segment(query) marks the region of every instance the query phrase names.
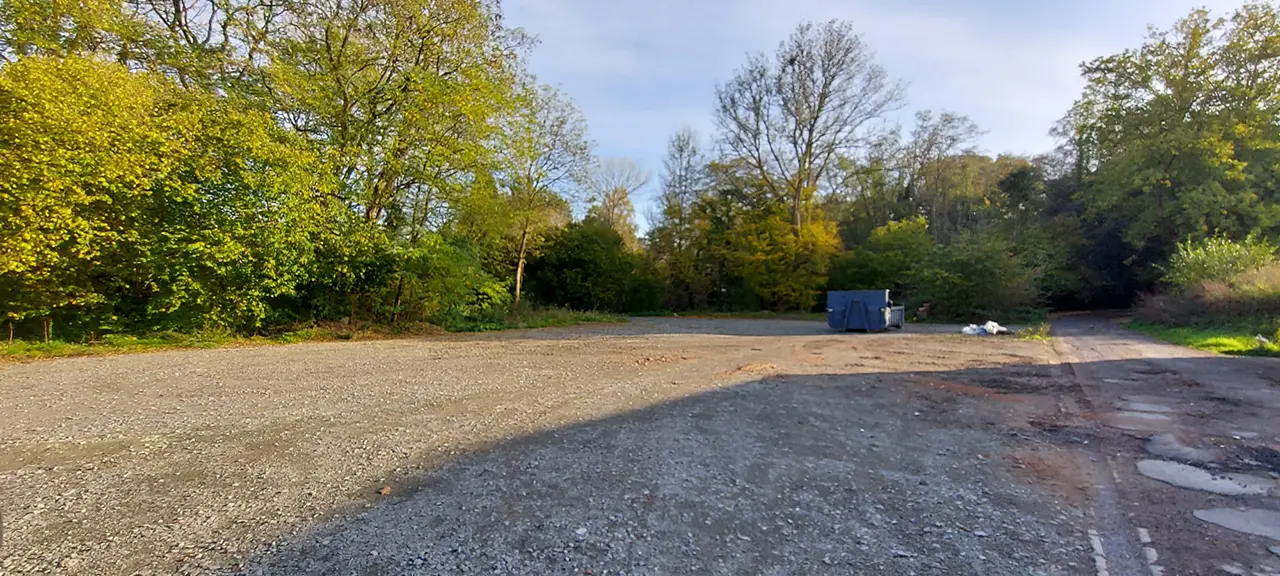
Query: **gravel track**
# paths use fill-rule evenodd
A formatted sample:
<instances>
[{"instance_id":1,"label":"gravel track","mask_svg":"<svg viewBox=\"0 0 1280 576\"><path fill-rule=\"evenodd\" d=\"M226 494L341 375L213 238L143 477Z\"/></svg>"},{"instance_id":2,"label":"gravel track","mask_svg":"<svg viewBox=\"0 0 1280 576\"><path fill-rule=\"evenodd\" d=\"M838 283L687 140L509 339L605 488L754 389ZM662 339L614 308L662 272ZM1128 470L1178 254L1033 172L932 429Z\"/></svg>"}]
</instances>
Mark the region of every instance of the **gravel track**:
<instances>
[{"instance_id":1,"label":"gravel track","mask_svg":"<svg viewBox=\"0 0 1280 576\"><path fill-rule=\"evenodd\" d=\"M1046 343L965 338L931 326L885 335L834 335L817 322L644 319L624 324L444 338L174 352L62 360L0 367L0 505L5 527L0 573L133 574L471 574L1088 574L1089 455L1071 435L1046 423L1074 410L1078 390Z\"/></svg>"}]
</instances>

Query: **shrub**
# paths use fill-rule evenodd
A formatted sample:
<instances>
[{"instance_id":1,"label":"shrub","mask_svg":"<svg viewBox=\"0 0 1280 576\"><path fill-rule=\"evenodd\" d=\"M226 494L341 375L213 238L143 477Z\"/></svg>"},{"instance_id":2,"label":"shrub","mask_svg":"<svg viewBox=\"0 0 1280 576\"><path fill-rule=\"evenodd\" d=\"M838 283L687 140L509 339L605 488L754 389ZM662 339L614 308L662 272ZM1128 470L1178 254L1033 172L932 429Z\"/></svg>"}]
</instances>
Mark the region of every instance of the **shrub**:
<instances>
[{"instance_id":1,"label":"shrub","mask_svg":"<svg viewBox=\"0 0 1280 576\"><path fill-rule=\"evenodd\" d=\"M1266 266L1276 261L1276 247L1252 234L1239 243L1219 235L1196 241L1189 240L1178 244L1176 251L1163 271L1163 280L1172 286L1176 292L1184 292L1208 282L1230 282L1243 274Z\"/></svg>"},{"instance_id":2,"label":"shrub","mask_svg":"<svg viewBox=\"0 0 1280 576\"><path fill-rule=\"evenodd\" d=\"M857 247L842 254L832 262L828 286L831 290L891 289L896 298L914 295L918 288L918 276L921 269L927 264L934 247L925 218L919 217L912 219L892 222L873 230L865 245Z\"/></svg>"},{"instance_id":3,"label":"shrub","mask_svg":"<svg viewBox=\"0 0 1280 576\"><path fill-rule=\"evenodd\" d=\"M550 240L539 256L528 264L529 292L541 303L578 310L596 310L618 312L633 312L650 311L657 308L662 296L662 287L654 272L641 255L627 249L624 240L615 230L593 219L569 226Z\"/></svg>"},{"instance_id":4,"label":"shrub","mask_svg":"<svg viewBox=\"0 0 1280 576\"><path fill-rule=\"evenodd\" d=\"M927 268L920 273L921 297L931 304L931 313L939 317L967 321L1016 318L1039 303L1040 295L1036 287L1036 274L1012 250L1010 243L997 236L965 233L949 245L935 250Z\"/></svg>"},{"instance_id":5,"label":"shrub","mask_svg":"<svg viewBox=\"0 0 1280 576\"><path fill-rule=\"evenodd\" d=\"M1178 292L1142 296L1134 311L1135 317L1142 321L1169 326L1180 326L1246 319L1258 319L1280 317L1280 263L1275 263L1237 275L1229 281L1205 280Z\"/></svg>"}]
</instances>

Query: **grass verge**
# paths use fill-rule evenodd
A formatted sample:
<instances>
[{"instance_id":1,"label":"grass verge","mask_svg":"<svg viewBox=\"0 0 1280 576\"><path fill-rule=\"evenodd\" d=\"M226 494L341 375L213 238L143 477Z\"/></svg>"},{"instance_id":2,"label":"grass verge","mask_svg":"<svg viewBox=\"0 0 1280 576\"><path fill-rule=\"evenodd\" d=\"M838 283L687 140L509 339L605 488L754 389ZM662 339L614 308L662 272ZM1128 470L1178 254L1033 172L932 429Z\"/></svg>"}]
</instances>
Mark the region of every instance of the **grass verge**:
<instances>
[{"instance_id":1,"label":"grass verge","mask_svg":"<svg viewBox=\"0 0 1280 576\"><path fill-rule=\"evenodd\" d=\"M443 328L450 332L476 332L570 326L587 323L626 323L627 317L622 315L593 311L583 312L560 308L532 308L517 306L486 319L466 319L445 323Z\"/></svg>"},{"instance_id":2,"label":"grass verge","mask_svg":"<svg viewBox=\"0 0 1280 576\"><path fill-rule=\"evenodd\" d=\"M676 313L666 312L647 314L637 314L638 317L669 317L715 319L765 319L811 321L826 321L826 314L822 312L782 312L762 311L738 312L693 311Z\"/></svg>"},{"instance_id":3,"label":"grass verge","mask_svg":"<svg viewBox=\"0 0 1280 576\"><path fill-rule=\"evenodd\" d=\"M1175 344L1228 355L1266 356L1280 357L1280 346L1274 340L1277 330L1276 323L1251 321L1220 322L1172 327L1160 324L1135 320L1127 323L1126 328ZM1258 339L1259 334L1266 336L1272 342L1263 342Z\"/></svg>"},{"instance_id":4,"label":"grass verge","mask_svg":"<svg viewBox=\"0 0 1280 576\"><path fill-rule=\"evenodd\" d=\"M142 335L111 334L85 342L70 342L55 340L48 343L19 340L10 343L0 340L0 360L34 360L67 357L120 354L182 349L203 349L228 347L278 345L308 342L381 340L412 336L438 335L447 332L473 332L565 326L587 323L626 323L626 316L593 312L579 312L555 308L537 309L523 308L506 311L491 320L450 323L446 329L427 323L406 323L390 326L367 323L347 325L334 322L312 323L290 327L275 334L264 336L241 336L226 332L205 332L195 333L161 332Z\"/></svg>"}]
</instances>

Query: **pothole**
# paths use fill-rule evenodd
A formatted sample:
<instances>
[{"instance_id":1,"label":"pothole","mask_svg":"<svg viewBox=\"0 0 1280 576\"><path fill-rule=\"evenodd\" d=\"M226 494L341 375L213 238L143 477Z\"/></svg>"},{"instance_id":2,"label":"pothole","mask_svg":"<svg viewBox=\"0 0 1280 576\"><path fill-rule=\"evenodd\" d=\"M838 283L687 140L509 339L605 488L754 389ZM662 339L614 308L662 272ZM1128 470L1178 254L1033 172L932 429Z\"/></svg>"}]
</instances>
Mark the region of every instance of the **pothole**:
<instances>
[{"instance_id":1,"label":"pothole","mask_svg":"<svg viewBox=\"0 0 1280 576\"><path fill-rule=\"evenodd\" d=\"M1144 412L1128 411L1108 413L1103 416L1104 423L1112 427L1127 430L1145 432L1161 432L1166 430L1172 425L1172 419L1169 415Z\"/></svg>"},{"instance_id":2,"label":"pothole","mask_svg":"<svg viewBox=\"0 0 1280 576\"><path fill-rule=\"evenodd\" d=\"M1222 456L1218 451L1195 448L1185 444L1172 433L1164 433L1151 437L1144 446L1145 450L1152 455L1171 459L1205 463L1221 460Z\"/></svg>"},{"instance_id":3,"label":"pothole","mask_svg":"<svg viewBox=\"0 0 1280 576\"><path fill-rule=\"evenodd\" d=\"M1180 487L1229 496L1258 495L1267 495L1276 489L1276 483L1271 480L1243 474L1214 474L1206 470L1181 463L1159 460L1142 460L1137 463L1137 468L1144 476Z\"/></svg>"},{"instance_id":4,"label":"pothole","mask_svg":"<svg viewBox=\"0 0 1280 576\"><path fill-rule=\"evenodd\" d=\"M1247 458L1256 462L1271 472L1280 473L1280 452L1272 448L1265 446L1253 446L1245 449L1245 453Z\"/></svg>"},{"instance_id":5,"label":"pothole","mask_svg":"<svg viewBox=\"0 0 1280 576\"><path fill-rule=\"evenodd\" d=\"M1152 413L1174 413L1173 409L1164 405L1146 402L1122 401L1115 404L1116 408L1121 410L1130 411Z\"/></svg>"},{"instance_id":6,"label":"pothole","mask_svg":"<svg viewBox=\"0 0 1280 576\"><path fill-rule=\"evenodd\" d=\"M1260 509L1210 509L1206 510L1196 510L1194 514L1196 518L1234 531L1280 540L1280 512Z\"/></svg>"}]
</instances>

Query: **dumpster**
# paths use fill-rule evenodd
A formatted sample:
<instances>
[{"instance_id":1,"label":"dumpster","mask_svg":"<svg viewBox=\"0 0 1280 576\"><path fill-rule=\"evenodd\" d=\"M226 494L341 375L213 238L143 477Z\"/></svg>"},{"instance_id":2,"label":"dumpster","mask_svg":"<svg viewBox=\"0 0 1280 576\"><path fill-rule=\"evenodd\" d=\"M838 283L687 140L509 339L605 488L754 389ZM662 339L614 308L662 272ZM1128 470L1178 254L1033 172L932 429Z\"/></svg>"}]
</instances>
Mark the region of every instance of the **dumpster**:
<instances>
[{"instance_id":1,"label":"dumpster","mask_svg":"<svg viewBox=\"0 0 1280 576\"><path fill-rule=\"evenodd\" d=\"M903 328L905 321L905 308L901 306L894 306L889 297L889 290L863 290L859 291L828 291L827 304L828 325L833 329L841 331L860 331L873 332L882 331L892 328Z\"/></svg>"}]
</instances>

